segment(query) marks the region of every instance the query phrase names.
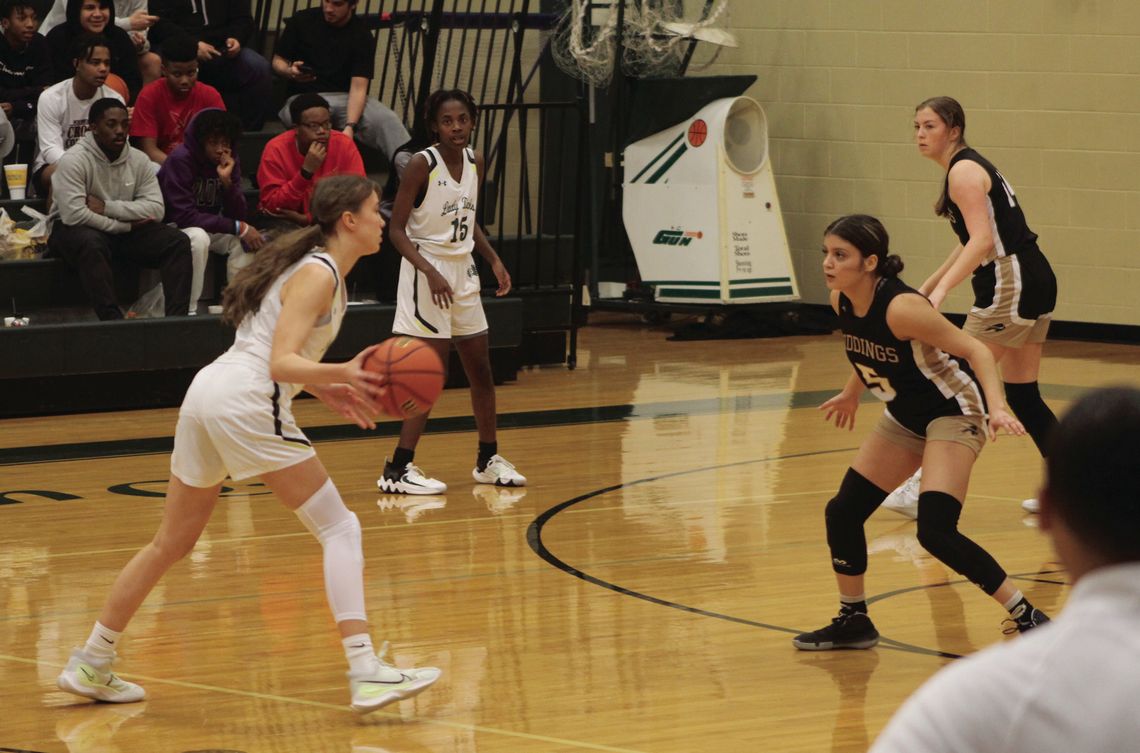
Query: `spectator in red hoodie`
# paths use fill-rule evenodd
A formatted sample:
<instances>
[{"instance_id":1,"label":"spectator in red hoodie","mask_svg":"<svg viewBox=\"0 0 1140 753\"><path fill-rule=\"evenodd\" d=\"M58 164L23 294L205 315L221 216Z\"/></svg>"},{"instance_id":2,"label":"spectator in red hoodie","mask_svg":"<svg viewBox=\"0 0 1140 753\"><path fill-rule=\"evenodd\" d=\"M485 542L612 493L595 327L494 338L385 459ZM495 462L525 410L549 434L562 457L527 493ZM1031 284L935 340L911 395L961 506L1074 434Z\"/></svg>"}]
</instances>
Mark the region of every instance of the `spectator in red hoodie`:
<instances>
[{"instance_id":1,"label":"spectator in red hoodie","mask_svg":"<svg viewBox=\"0 0 1140 753\"><path fill-rule=\"evenodd\" d=\"M196 41L201 80L217 88L227 105L228 110L238 115L244 131L261 131L273 98L272 74L269 61L255 51L257 26L252 13L250 0L148 0L149 12L160 18L150 32L151 43L161 45L168 36L189 35ZM285 3L275 2L267 5L283 7Z\"/></svg>"},{"instance_id":2,"label":"spectator in red hoodie","mask_svg":"<svg viewBox=\"0 0 1140 753\"><path fill-rule=\"evenodd\" d=\"M154 162L160 166L182 141L188 124L197 113L208 108L226 109L221 97L216 89L198 80L197 42L187 35L169 37L161 44L162 78L145 86L138 96L131 121L130 135L137 140L138 147Z\"/></svg>"},{"instance_id":3,"label":"spectator in red hoodie","mask_svg":"<svg viewBox=\"0 0 1140 753\"><path fill-rule=\"evenodd\" d=\"M329 103L317 93L305 93L294 98L289 105L292 120L296 125L268 142L263 152L257 175L260 192L260 209L267 214L300 225L309 225L309 204L315 184L323 177L342 174L365 176L362 158L352 138L333 129Z\"/></svg>"}]
</instances>

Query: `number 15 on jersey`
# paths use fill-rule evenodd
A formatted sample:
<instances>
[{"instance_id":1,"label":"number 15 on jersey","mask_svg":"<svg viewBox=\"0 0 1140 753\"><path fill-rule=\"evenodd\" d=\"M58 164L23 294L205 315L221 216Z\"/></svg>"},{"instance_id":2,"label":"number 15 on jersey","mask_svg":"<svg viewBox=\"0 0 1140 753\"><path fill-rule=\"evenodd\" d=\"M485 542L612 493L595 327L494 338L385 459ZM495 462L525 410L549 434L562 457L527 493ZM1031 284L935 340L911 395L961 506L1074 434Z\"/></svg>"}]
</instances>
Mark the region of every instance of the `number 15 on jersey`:
<instances>
[{"instance_id":1,"label":"number 15 on jersey","mask_svg":"<svg viewBox=\"0 0 1140 753\"><path fill-rule=\"evenodd\" d=\"M454 243L466 240L469 231L468 222L468 216L452 220L451 225L453 229L453 234L450 242Z\"/></svg>"}]
</instances>

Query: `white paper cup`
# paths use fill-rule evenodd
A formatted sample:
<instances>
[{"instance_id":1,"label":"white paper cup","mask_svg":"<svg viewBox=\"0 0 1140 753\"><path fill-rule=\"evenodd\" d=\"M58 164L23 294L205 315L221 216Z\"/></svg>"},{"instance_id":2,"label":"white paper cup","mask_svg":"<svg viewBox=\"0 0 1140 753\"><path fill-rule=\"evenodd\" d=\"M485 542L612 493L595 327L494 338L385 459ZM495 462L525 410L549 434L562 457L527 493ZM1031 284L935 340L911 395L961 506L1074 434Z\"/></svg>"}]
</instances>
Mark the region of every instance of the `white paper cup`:
<instances>
[{"instance_id":1,"label":"white paper cup","mask_svg":"<svg viewBox=\"0 0 1140 753\"><path fill-rule=\"evenodd\" d=\"M4 172L6 181L8 186L9 198L14 199L24 199L26 196L26 189L28 177L28 165L25 163L4 164Z\"/></svg>"}]
</instances>

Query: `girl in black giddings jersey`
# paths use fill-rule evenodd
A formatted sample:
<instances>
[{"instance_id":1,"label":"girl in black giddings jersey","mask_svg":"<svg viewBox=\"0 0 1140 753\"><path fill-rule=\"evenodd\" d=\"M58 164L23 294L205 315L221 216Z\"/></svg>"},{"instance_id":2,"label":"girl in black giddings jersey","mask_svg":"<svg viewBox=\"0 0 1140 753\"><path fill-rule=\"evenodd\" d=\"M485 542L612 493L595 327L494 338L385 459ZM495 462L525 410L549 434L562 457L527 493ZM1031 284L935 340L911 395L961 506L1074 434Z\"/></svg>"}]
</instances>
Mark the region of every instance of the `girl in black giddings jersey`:
<instances>
[{"instance_id":1,"label":"girl in black giddings jersey","mask_svg":"<svg viewBox=\"0 0 1140 753\"><path fill-rule=\"evenodd\" d=\"M862 214L836 219L825 231L823 269L833 309L838 313L846 351L854 370L843 391L820 406L838 427L852 429L861 394L868 389L887 404L884 416L860 447L835 496L826 504L826 532L840 596L840 610L829 626L794 637L793 644L804 651L873 647L880 637L868 615L864 587L867 553L863 524L895 486L921 466L924 486L919 499L917 539L928 552L979 586L1010 612L1009 632L1028 630L1049 619L1030 605L992 556L957 529L973 463L988 437L995 440L999 428L1020 436L1025 430L1005 406L993 356L982 343L950 324L924 297L897 278L904 265L898 256L889 254L889 236L879 220Z\"/></svg>"},{"instance_id":2,"label":"girl in black giddings jersey","mask_svg":"<svg viewBox=\"0 0 1140 753\"><path fill-rule=\"evenodd\" d=\"M238 328L233 346L195 376L179 412L162 523L152 541L132 558L115 581L85 646L76 649L57 681L61 690L105 702L125 703L144 700L145 689L116 676L110 669L121 633L154 586L173 565L192 550L212 514L223 480L259 477L318 540L323 548L325 592L347 655L352 708L363 713L419 693L440 677L436 668L396 669L377 655L371 641L365 608L361 524L347 506L291 414L292 397L303 388L361 428L372 428L382 378L362 367L371 347L344 364L319 363L338 331L346 308L344 277L361 257L378 251L384 224L379 211L379 186L360 176L332 176L317 183L310 210L317 225L294 231L263 247L224 292L224 319ZM314 679L307 663L303 682L327 684L319 671Z\"/></svg>"},{"instance_id":3,"label":"girl in black giddings jersey","mask_svg":"<svg viewBox=\"0 0 1140 753\"><path fill-rule=\"evenodd\" d=\"M524 487L527 479L497 452L496 400L489 355L488 328L481 301L481 284L471 251L478 251L490 267L498 283L496 296L505 296L511 289L511 277L475 220L484 159L468 145L477 119L477 106L469 94L461 90L435 91L426 102L426 119L436 143L412 157L403 174L392 211L390 239L402 257L393 333L418 337L430 344L446 367L450 345L454 343L470 385L472 406L478 433L478 451L472 475L477 483L508 487ZM399 494L437 495L446 491L447 484L426 475L413 463L415 450L428 420L427 412L404 419L397 447L377 483L381 491Z\"/></svg>"},{"instance_id":4,"label":"girl in black giddings jersey","mask_svg":"<svg viewBox=\"0 0 1140 753\"><path fill-rule=\"evenodd\" d=\"M914 118L915 138L920 153L947 170L943 190L934 211L949 220L959 242L944 263L918 288L938 309L950 291L971 275L974 301L963 329L986 344L999 364L1008 403L1043 455L1047 437L1058 421L1039 393L1038 380L1042 350L1056 301L1057 283L1052 269L1037 244L1037 235L1029 229L1021 206L1011 186L994 166L965 142L965 116L961 104L949 97L935 97L918 104ZM893 495L887 506L905 513L915 493ZM1021 504L1028 512L1037 513L1037 499L1027 499Z\"/></svg>"}]
</instances>

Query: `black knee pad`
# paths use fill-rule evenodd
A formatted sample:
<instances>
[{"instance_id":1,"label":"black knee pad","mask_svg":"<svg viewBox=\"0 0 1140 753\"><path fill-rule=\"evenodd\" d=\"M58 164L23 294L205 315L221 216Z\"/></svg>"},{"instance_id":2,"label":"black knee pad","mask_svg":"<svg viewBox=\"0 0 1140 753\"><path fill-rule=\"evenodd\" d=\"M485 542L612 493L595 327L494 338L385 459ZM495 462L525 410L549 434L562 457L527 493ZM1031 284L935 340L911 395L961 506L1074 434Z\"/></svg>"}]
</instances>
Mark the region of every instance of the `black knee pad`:
<instances>
[{"instance_id":1,"label":"black knee pad","mask_svg":"<svg viewBox=\"0 0 1140 753\"><path fill-rule=\"evenodd\" d=\"M888 495L850 467L846 473L836 496L829 501L825 509L825 519L828 544L831 552L833 569L838 573L849 575L860 575L866 571L867 563L866 542L863 527L865 521Z\"/></svg>"},{"instance_id":2,"label":"black knee pad","mask_svg":"<svg viewBox=\"0 0 1140 753\"><path fill-rule=\"evenodd\" d=\"M919 543L931 554L960 574L972 581L990 595L997 591L1006 578L1006 574L990 554L959 531L956 527L963 507L959 501L947 493L927 490L919 495L917 536Z\"/></svg>"},{"instance_id":3,"label":"black knee pad","mask_svg":"<svg viewBox=\"0 0 1140 753\"><path fill-rule=\"evenodd\" d=\"M1038 382L1022 383L1011 383L1005 382L1004 387L1007 401L1011 410L1023 424L1043 456L1046 454L1046 448L1049 436L1057 422L1056 416L1040 396Z\"/></svg>"}]
</instances>

